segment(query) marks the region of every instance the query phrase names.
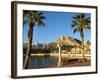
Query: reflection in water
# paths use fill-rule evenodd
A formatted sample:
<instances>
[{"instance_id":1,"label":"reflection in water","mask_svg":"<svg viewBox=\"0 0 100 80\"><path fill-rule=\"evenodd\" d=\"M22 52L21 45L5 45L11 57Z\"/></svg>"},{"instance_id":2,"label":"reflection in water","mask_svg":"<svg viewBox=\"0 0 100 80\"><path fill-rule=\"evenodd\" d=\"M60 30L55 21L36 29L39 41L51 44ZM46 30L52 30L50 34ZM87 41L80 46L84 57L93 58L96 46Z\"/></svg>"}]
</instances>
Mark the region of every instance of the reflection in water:
<instances>
[{"instance_id":1,"label":"reflection in water","mask_svg":"<svg viewBox=\"0 0 100 80\"><path fill-rule=\"evenodd\" d=\"M31 56L29 59L29 66L28 67L29 69L34 68L44 67L48 67L53 65L57 66L58 61L58 57L54 56ZM68 61L67 58L62 57L62 61L65 65Z\"/></svg>"}]
</instances>

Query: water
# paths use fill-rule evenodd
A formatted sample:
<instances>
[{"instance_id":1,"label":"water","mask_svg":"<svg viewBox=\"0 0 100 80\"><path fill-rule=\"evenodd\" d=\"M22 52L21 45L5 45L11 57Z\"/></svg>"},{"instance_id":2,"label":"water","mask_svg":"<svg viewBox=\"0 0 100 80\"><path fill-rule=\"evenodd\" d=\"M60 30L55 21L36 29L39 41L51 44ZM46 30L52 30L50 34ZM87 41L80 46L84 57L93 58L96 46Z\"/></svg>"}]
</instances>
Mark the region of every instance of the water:
<instances>
[{"instance_id":1,"label":"water","mask_svg":"<svg viewBox=\"0 0 100 80\"><path fill-rule=\"evenodd\" d=\"M58 60L58 56L31 56L29 59L28 69L29 69L33 68L31 69L36 68L48 67L57 66ZM67 58L63 57L62 58L62 62L65 64L67 64L68 60Z\"/></svg>"}]
</instances>

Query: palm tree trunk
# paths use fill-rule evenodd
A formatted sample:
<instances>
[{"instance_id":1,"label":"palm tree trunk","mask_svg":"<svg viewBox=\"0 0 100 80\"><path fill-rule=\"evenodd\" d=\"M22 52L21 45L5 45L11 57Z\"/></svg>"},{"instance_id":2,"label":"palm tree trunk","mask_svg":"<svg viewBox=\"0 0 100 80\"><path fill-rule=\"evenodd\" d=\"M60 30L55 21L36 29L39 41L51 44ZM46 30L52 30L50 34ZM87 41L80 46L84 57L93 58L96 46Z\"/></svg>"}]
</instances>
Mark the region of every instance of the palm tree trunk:
<instances>
[{"instance_id":1,"label":"palm tree trunk","mask_svg":"<svg viewBox=\"0 0 100 80\"><path fill-rule=\"evenodd\" d=\"M24 65L24 69L27 69L28 68L28 64L30 53L32 47L32 43L33 33L33 28L34 24L32 23L30 23L28 33L28 42L27 49L25 57Z\"/></svg>"},{"instance_id":2,"label":"palm tree trunk","mask_svg":"<svg viewBox=\"0 0 100 80\"><path fill-rule=\"evenodd\" d=\"M84 63L85 62L85 58L84 49L84 37L83 30L81 30L80 34L81 38L81 42L82 50L83 62Z\"/></svg>"}]
</instances>

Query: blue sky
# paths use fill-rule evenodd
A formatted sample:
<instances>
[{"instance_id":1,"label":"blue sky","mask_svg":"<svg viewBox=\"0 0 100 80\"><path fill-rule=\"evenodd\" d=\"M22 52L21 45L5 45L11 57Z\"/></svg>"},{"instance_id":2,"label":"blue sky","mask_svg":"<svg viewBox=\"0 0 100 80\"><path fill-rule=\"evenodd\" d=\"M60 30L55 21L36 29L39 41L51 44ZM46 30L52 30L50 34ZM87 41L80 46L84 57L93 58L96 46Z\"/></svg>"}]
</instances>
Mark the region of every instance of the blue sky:
<instances>
[{"instance_id":1,"label":"blue sky","mask_svg":"<svg viewBox=\"0 0 100 80\"><path fill-rule=\"evenodd\" d=\"M38 43L36 42L41 43L48 43L53 42L59 38L59 37L63 35L64 36L68 37L69 36L76 38L80 40L80 36L79 32L76 32L74 35L73 30L74 28L71 27L72 17L73 16L77 13L67 12L45 12L44 10L44 16L46 17L45 21L45 25L47 26L43 27L44 26L40 27L36 26L33 31L33 43ZM24 36L24 43L27 43L28 38L27 33L28 35L28 25L30 24L24 24L23 34ZM85 43L87 40L91 40L91 30L84 30L84 37ZM92 16L88 13L85 14L90 17Z\"/></svg>"}]
</instances>

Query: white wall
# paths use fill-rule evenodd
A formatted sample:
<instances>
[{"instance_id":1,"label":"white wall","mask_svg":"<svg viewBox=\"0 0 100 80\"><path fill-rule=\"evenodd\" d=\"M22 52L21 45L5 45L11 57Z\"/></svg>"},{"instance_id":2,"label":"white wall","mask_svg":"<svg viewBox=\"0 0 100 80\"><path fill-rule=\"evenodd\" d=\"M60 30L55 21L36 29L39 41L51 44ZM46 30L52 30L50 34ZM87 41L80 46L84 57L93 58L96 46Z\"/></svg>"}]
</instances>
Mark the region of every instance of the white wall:
<instances>
[{"instance_id":1,"label":"white wall","mask_svg":"<svg viewBox=\"0 0 100 80\"><path fill-rule=\"evenodd\" d=\"M0 0L0 80L15 80L10 78L11 58L11 47L10 49L11 45L11 10L10 12L11 8L10 9L11 5L11 0ZM27 80L55 80L55 79L60 80L100 80L100 70L99 68L99 73L97 74L80 75L68 76L53 77L37 78L32 79L34 78L32 78L26 79ZM38 1L36 2L40 1L45 2L60 3L68 4L68 3L72 4L76 4L91 5L98 5L99 7L99 15L100 13L100 0L31 0L34 1ZM100 43L100 36L98 40L99 41L98 46ZM99 21L97 22L100 22L100 18L98 14ZM98 32L99 35L100 33L100 31L99 31ZM100 27L97 29L100 30L100 28ZM98 56L99 57L100 57L100 53ZM100 67L100 64L97 65ZM23 1L27 1L29 0L25 0ZM100 61L100 58L99 59L98 61ZM22 79L20 80L26 80ZM100 26L100 23L99 25L97 25ZM99 45L98 48L100 47ZM98 54L100 51L100 49L99 51ZM97 62L99 63L100 63L100 62Z\"/></svg>"}]
</instances>

